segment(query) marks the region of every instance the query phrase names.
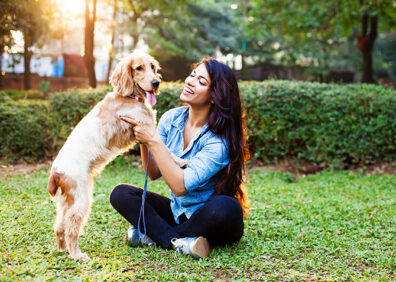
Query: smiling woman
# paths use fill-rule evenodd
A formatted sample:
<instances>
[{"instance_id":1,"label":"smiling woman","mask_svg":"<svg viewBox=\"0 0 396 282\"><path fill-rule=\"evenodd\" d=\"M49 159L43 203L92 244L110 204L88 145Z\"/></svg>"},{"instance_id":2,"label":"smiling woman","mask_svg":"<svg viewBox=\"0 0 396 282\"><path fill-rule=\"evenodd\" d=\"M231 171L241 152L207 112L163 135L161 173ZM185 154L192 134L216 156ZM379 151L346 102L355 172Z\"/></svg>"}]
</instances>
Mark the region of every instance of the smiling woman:
<instances>
[{"instance_id":1,"label":"smiling woman","mask_svg":"<svg viewBox=\"0 0 396 282\"><path fill-rule=\"evenodd\" d=\"M110 197L111 205L132 225L125 236L128 246L135 247L143 245L157 245L165 249L172 249L199 258L208 257L211 246L236 243L241 239L244 227L243 214L247 215L249 209L246 192L241 185L244 171L244 165L247 155L244 132L244 121L242 115L240 93L235 75L228 66L212 58L205 58L194 66L191 73L186 79L180 98L187 106L169 110L160 118L157 130L153 124L142 124L132 119L122 119L132 124L132 130L137 141L141 142L141 155L143 167L147 167L148 176L153 180L162 177L170 188L170 198L148 191L143 194L143 190L133 185L121 184L115 187ZM188 160L188 165L184 167L178 165L172 160L170 151L183 160ZM146 201L144 206L145 220L140 221L140 210L142 199ZM140 235L139 228L146 231Z\"/></svg>"}]
</instances>

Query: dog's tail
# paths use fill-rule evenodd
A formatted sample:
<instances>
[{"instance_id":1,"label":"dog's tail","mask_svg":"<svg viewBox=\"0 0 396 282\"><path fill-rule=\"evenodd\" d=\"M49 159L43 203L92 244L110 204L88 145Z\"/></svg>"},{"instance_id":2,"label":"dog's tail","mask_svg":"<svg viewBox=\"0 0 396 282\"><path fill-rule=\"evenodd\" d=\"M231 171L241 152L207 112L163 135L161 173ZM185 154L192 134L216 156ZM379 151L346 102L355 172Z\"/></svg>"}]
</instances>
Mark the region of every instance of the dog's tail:
<instances>
[{"instance_id":1,"label":"dog's tail","mask_svg":"<svg viewBox=\"0 0 396 282\"><path fill-rule=\"evenodd\" d=\"M66 196L68 196L72 190L76 189L77 185L75 181L70 177L62 173L56 172L52 172L48 180L48 186L47 186L49 194L54 198L56 194L58 189L61 189L62 195L66 194Z\"/></svg>"},{"instance_id":2,"label":"dog's tail","mask_svg":"<svg viewBox=\"0 0 396 282\"><path fill-rule=\"evenodd\" d=\"M48 180L48 184L47 188L50 195L53 197L55 196L57 191L59 187L58 182L59 184L59 174L57 173L52 173L49 178Z\"/></svg>"}]
</instances>

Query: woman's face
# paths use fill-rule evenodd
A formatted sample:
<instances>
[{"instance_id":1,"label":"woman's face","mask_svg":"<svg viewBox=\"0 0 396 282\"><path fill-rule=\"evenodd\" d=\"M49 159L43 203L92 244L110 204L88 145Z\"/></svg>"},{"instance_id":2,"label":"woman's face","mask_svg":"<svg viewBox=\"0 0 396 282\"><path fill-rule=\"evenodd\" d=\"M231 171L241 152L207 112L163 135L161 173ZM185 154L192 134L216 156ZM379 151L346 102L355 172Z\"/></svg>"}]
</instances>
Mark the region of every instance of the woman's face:
<instances>
[{"instance_id":1,"label":"woman's face","mask_svg":"<svg viewBox=\"0 0 396 282\"><path fill-rule=\"evenodd\" d=\"M181 101L186 103L192 106L196 106L201 107L210 105L210 78L204 63L201 63L199 66L192 70L191 74L185 79L185 85L182 93L180 96Z\"/></svg>"}]
</instances>

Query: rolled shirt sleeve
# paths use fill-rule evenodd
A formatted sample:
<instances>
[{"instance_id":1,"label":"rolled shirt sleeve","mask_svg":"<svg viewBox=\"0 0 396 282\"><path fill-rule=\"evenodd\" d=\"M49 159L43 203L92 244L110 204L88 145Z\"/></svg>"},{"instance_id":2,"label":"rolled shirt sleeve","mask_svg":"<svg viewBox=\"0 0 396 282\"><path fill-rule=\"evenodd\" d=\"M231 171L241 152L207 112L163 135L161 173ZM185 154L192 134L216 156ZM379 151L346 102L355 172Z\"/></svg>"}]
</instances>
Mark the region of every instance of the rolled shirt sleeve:
<instances>
[{"instance_id":1,"label":"rolled shirt sleeve","mask_svg":"<svg viewBox=\"0 0 396 282\"><path fill-rule=\"evenodd\" d=\"M184 184L187 191L190 192L194 191L198 188L206 185L210 179L214 176L229 163L228 149L224 141L217 137L209 139L207 143L203 147L194 157L190 159L187 167L184 171Z\"/></svg>"},{"instance_id":2,"label":"rolled shirt sleeve","mask_svg":"<svg viewBox=\"0 0 396 282\"><path fill-rule=\"evenodd\" d=\"M171 112L167 111L169 112L164 113L160 119L159 123L158 121L157 131L160 137L162 142L166 144L167 137L171 121Z\"/></svg>"}]
</instances>

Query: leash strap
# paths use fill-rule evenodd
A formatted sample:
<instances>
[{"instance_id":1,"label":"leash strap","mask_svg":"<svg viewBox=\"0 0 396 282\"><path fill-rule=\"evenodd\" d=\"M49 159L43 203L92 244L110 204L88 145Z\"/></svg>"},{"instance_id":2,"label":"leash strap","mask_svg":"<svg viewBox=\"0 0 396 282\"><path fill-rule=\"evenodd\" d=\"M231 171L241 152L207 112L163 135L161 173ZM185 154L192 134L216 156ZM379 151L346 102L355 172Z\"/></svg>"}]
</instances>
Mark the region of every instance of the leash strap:
<instances>
[{"instance_id":1,"label":"leash strap","mask_svg":"<svg viewBox=\"0 0 396 282\"><path fill-rule=\"evenodd\" d=\"M146 235L145 216L144 211L144 207L147 189L148 173L148 169L150 156L150 152L147 148L148 153L148 157L147 161L146 172L145 181L143 191L141 208L140 210L138 222L138 233L140 238L143 239ZM140 222L142 218L143 223L144 235L141 231L140 226Z\"/></svg>"}]
</instances>

